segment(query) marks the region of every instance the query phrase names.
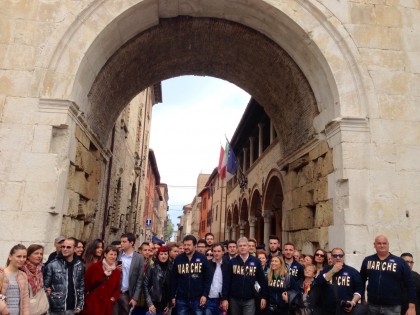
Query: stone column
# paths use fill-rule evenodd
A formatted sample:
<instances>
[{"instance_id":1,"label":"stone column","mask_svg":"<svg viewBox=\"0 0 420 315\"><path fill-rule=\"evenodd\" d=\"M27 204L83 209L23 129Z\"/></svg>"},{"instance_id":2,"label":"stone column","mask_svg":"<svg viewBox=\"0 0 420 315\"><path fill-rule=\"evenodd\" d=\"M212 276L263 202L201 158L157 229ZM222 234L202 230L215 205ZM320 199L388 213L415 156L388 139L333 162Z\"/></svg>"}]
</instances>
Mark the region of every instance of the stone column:
<instances>
[{"instance_id":1,"label":"stone column","mask_svg":"<svg viewBox=\"0 0 420 315\"><path fill-rule=\"evenodd\" d=\"M268 250L269 238L270 233L271 229L271 219L273 214L272 211L268 210L264 210L262 215L264 219L264 243L266 247L266 250Z\"/></svg>"},{"instance_id":2,"label":"stone column","mask_svg":"<svg viewBox=\"0 0 420 315\"><path fill-rule=\"evenodd\" d=\"M240 230L240 234L239 237L243 237L244 236L244 232L246 224L246 221L242 220L240 220L239 225Z\"/></svg>"},{"instance_id":3,"label":"stone column","mask_svg":"<svg viewBox=\"0 0 420 315\"><path fill-rule=\"evenodd\" d=\"M250 149L249 148L250 154L249 158L250 162L249 164L251 168L252 163L253 165L254 157L254 139L256 138L252 137L249 137Z\"/></svg>"},{"instance_id":4,"label":"stone column","mask_svg":"<svg viewBox=\"0 0 420 315\"><path fill-rule=\"evenodd\" d=\"M248 148L243 148L243 165L242 170L245 172L247 169L248 152Z\"/></svg>"},{"instance_id":5,"label":"stone column","mask_svg":"<svg viewBox=\"0 0 420 315\"><path fill-rule=\"evenodd\" d=\"M231 228L232 227L226 227L225 232L225 240L231 240L231 234L230 236Z\"/></svg>"},{"instance_id":6,"label":"stone column","mask_svg":"<svg viewBox=\"0 0 420 315\"><path fill-rule=\"evenodd\" d=\"M258 125L259 131L258 149L258 157L260 157L263 153L263 129L264 125L263 123L259 123Z\"/></svg>"},{"instance_id":7,"label":"stone column","mask_svg":"<svg viewBox=\"0 0 420 315\"><path fill-rule=\"evenodd\" d=\"M258 219L254 216L252 216L250 217L248 223L249 221L250 233L249 238L255 238L255 228L257 220Z\"/></svg>"},{"instance_id":8,"label":"stone column","mask_svg":"<svg viewBox=\"0 0 420 315\"><path fill-rule=\"evenodd\" d=\"M231 235L232 239L236 239L236 230L238 225L237 224L233 224L231 228Z\"/></svg>"}]
</instances>

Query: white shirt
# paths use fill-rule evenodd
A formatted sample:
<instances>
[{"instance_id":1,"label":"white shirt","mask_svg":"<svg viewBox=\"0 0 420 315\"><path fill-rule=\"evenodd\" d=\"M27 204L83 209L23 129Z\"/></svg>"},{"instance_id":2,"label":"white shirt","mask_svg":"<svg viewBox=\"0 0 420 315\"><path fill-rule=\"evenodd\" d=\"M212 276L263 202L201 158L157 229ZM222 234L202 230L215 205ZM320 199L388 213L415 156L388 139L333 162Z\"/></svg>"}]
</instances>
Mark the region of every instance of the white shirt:
<instances>
[{"instance_id":1,"label":"white shirt","mask_svg":"<svg viewBox=\"0 0 420 315\"><path fill-rule=\"evenodd\" d=\"M132 260L134 251L130 256L129 254L129 256L124 253L126 252L122 252L121 256L122 266L122 278L121 291L124 292L128 291L129 289L129 274Z\"/></svg>"},{"instance_id":2,"label":"white shirt","mask_svg":"<svg viewBox=\"0 0 420 315\"><path fill-rule=\"evenodd\" d=\"M219 298L222 290L223 278L221 267L221 262L217 263L216 261L216 267L211 286L209 294L209 298Z\"/></svg>"}]
</instances>

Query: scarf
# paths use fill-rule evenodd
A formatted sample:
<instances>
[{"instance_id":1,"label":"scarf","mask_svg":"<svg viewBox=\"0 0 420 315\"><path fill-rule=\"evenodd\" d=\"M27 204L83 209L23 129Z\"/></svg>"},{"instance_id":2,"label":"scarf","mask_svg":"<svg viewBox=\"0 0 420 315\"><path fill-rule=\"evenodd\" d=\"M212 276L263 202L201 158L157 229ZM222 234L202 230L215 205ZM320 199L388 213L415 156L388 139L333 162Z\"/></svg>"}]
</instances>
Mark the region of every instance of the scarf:
<instances>
[{"instance_id":1,"label":"scarf","mask_svg":"<svg viewBox=\"0 0 420 315\"><path fill-rule=\"evenodd\" d=\"M106 262L104 258L102 261L102 265L104 272L106 276L110 276L112 274L113 270L117 269L116 268L116 264L115 263L111 266L109 266Z\"/></svg>"},{"instance_id":2,"label":"scarf","mask_svg":"<svg viewBox=\"0 0 420 315\"><path fill-rule=\"evenodd\" d=\"M26 260L26 261L22 268L21 268L23 272L25 272L28 278L29 285L31 286L33 294L34 296L41 289L43 288L43 275L41 270L42 268L40 263L37 267L28 260Z\"/></svg>"}]
</instances>

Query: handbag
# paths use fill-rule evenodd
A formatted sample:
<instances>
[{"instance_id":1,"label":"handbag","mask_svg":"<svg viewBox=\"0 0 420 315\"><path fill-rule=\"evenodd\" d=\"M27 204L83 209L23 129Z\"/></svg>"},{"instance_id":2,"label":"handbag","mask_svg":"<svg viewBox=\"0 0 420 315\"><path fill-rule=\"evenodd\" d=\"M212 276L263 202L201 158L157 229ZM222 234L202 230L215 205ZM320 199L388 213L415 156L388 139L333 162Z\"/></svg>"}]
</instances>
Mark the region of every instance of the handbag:
<instances>
[{"instance_id":1,"label":"handbag","mask_svg":"<svg viewBox=\"0 0 420 315\"><path fill-rule=\"evenodd\" d=\"M42 315L47 313L49 309L49 304L47 296L44 290L45 289L41 289L34 295L33 296L33 291L31 286L29 284L29 311L30 315Z\"/></svg>"}]
</instances>

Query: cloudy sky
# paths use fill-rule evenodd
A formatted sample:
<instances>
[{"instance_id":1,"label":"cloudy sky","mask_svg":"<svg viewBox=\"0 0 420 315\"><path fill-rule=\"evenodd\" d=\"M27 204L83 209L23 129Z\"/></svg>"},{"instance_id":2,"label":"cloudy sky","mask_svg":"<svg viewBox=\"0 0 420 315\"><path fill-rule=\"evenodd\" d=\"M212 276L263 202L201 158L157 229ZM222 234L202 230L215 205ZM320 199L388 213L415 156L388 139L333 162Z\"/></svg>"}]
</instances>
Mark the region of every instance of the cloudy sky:
<instances>
[{"instance_id":1,"label":"cloudy sky","mask_svg":"<svg viewBox=\"0 0 420 315\"><path fill-rule=\"evenodd\" d=\"M229 82L209 77L183 76L162 82L163 103L155 105L153 109L150 147L154 150L162 183L168 184L169 198L169 213L175 228L178 221L177 217L182 214L182 206L192 202L196 192L195 188L197 177L200 173L210 174L218 162L221 145L225 145L225 135L230 140L236 128L249 101L250 97L247 93Z\"/></svg>"}]
</instances>

